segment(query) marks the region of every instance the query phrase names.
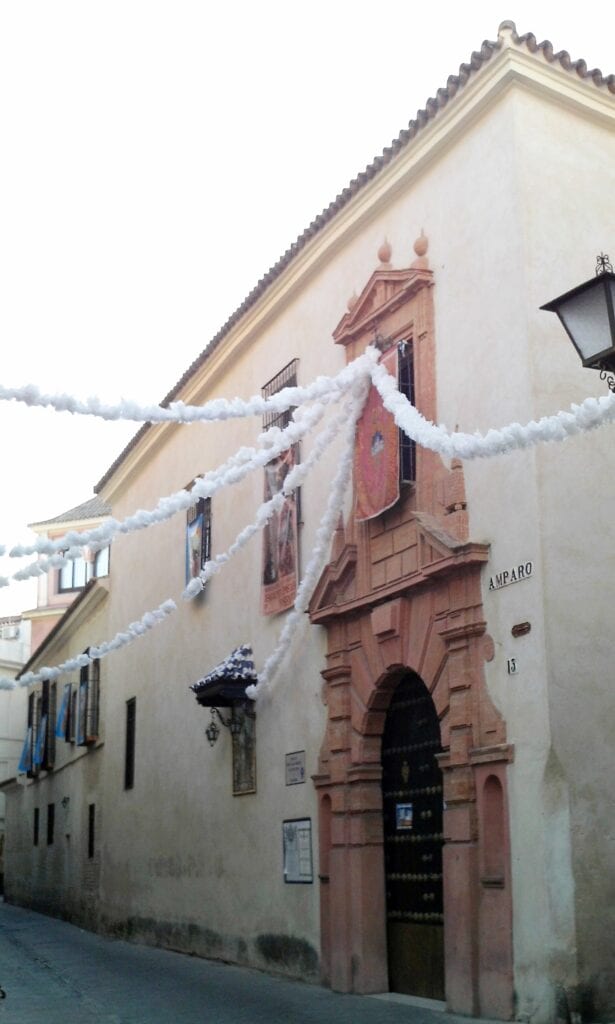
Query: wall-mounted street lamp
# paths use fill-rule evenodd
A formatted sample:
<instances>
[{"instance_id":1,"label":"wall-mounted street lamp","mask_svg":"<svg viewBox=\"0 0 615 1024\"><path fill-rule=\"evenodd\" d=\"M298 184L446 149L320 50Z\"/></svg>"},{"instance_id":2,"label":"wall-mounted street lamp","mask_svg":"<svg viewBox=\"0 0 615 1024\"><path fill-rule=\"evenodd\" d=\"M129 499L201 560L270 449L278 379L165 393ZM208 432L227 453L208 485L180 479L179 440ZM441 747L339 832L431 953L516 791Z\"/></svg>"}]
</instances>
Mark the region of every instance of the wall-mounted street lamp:
<instances>
[{"instance_id":1,"label":"wall-mounted street lamp","mask_svg":"<svg viewBox=\"0 0 615 1024\"><path fill-rule=\"evenodd\" d=\"M607 255L602 254L597 257L596 276L541 307L543 310L555 312L575 347L584 366L599 370L601 379L606 379L611 391L615 391L615 298L615 273Z\"/></svg>"},{"instance_id":2,"label":"wall-mounted street lamp","mask_svg":"<svg viewBox=\"0 0 615 1024\"><path fill-rule=\"evenodd\" d=\"M255 713L250 710L246 702L241 706L238 702L232 706L230 716L226 720L216 706L211 706L211 719L209 725L204 731L210 746L215 744L220 733L220 728L216 721L216 716L221 725L229 729L232 736L239 736L243 730L245 718L255 718ZM236 712L241 707L242 714Z\"/></svg>"},{"instance_id":3,"label":"wall-mounted street lamp","mask_svg":"<svg viewBox=\"0 0 615 1024\"><path fill-rule=\"evenodd\" d=\"M246 720L255 718L254 705L246 696L245 690L248 686L257 682L257 676L252 657L251 647L244 645L235 650L221 663L190 687L195 694L198 704L211 710L211 720L204 732L211 747L215 744L220 734L220 725L229 729L232 736L239 736L243 731ZM231 711L226 719L219 708L227 708Z\"/></svg>"}]
</instances>

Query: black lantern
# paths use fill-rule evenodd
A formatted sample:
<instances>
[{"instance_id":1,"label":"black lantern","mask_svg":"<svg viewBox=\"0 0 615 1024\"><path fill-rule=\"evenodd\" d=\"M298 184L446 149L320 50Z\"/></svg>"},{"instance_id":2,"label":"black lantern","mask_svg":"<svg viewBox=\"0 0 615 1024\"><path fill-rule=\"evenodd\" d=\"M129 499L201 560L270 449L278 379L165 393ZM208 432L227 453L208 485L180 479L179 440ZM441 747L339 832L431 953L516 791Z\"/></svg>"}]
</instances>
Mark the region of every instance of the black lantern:
<instances>
[{"instance_id":1,"label":"black lantern","mask_svg":"<svg viewBox=\"0 0 615 1024\"><path fill-rule=\"evenodd\" d=\"M597 259L596 276L541 307L541 309L556 313L580 356L583 366L600 370L603 379L615 371L615 273L607 255L601 254ZM615 390L615 381L612 377L607 381L611 390Z\"/></svg>"},{"instance_id":2,"label":"black lantern","mask_svg":"<svg viewBox=\"0 0 615 1024\"><path fill-rule=\"evenodd\" d=\"M248 708L246 704L242 705L243 715L240 713L238 703L232 706L230 715L225 719L218 708L214 706L211 707L211 719L209 724L205 731L206 736L211 747L215 744L220 734L220 728L216 721L216 716L221 725L229 729L232 736L239 736L243 728L244 717L250 717L254 718L255 714Z\"/></svg>"}]
</instances>

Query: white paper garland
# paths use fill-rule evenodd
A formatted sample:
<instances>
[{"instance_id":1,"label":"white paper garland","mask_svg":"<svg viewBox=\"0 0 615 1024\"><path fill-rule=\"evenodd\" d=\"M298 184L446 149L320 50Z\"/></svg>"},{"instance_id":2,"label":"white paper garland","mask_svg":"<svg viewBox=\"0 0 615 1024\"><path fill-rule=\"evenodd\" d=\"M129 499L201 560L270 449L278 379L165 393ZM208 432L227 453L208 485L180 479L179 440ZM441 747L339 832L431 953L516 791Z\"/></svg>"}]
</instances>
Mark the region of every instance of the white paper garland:
<instances>
[{"instance_id":1,"label":"white paper garland","mask_svg":"<svg viewBox=\"0 0 615 1024\"><path fill-rule=\"evenodd\" d=\"M194 597L202 588L205 582L237 553L258 530L262 529L275 510L283 503L285 497L301 485L309 472L338 434L339 430L348 417L348 411L344 408L327 426L317 438L307 459L293 468L286 478L282 491L259 508L255 522L244 528L228 550L207 564L200 575L192 579L182 595L186 598ZM43 667L37 673L30 672L21 677L18 685L27 686L47 679L53 680L63 673L81 668L102 657L131 643L176 610L176 603L170 598L156 609L147 613L139 620L120 632L111 640L90 648L88 653L83 653L54 667ZM269 451L274 450L278 444L287 442L287 430L268 431ZM313 408L312 415L303 414L299 419L317 422L325 410ZM15 689L15 681L0 677L0 689Z\"/></svg>"},{"instance_id":2,"label":"white paper garland","mask_svg":"<svg viewBox=\"0 0 615 1024\"><path fill-rule=\"evenodd\" d=\"M30 545L20 545L11 549L10 557L23 557L34 553L49 554L62 551L64 560L77 557L84 546L95 550L107 545L117 534L128 534L168 520L178 512L186 510L199 498L211 497L221 488L239 482L255 469L262 467L307 435L321 419L326 409L325 401L295 411L293 420L283 429L273 427L260 435L257 441L258 448L243 447L218 468L197 479L190 490L183 489L160 499L155 509L150 511L140 510L122 521L112 518L94 529L82 532L70 531L57 539L41 538ZM15 573L13 579L20 580L39 575L64 562L41 559Z\"/></svg>"},{"instance_id":3,"label":"white paper garland","mask_svg":"<svg viewBox=\"0 0 615 1024\"><path fill-rule=\"evenodd\" d=\"M490 429L486 434L453 432L427 421L399 390L396 381L378 361L379 353L372 347L335 377L320 377L307 388L288 388L266 400L257 395L247 401L217 399L200 408L172 402L169 407L141 407L126 401L115 407L104 407L97 398L81 403L67 395L45 396L32 386L20 389L0 388L0 399L22 401L29 405L44 405L73 413L156 422L201 422L262 414L265 410L281 412L300 405L286 429L273 428L258 438L258 448L243 448L219 467L198 480L190 491L184 490L160 499L154 511L140 510L122 522L113 519L89 532L70 532L54 541L41 537L35 544L12 547L11 558L37 553L51 556L14 573L14 580L36 576L78 557L85 545L94 550L106 546L117 533L128 533L162 522L194 503L195 498L212 496L219 488L236 483L257 467L262 467L308 433L321 418L327 405L351 389L353 397L348 423L348 438L306 572L298 589L293 609L287 616L277 644L258 677L258 683L246 691L253 700L269 684L287 651L316 584L324 568L352 470L355 430L371 381L400 428L417 443L449 458L469 459L487 457L549 441L559 441L615 420L615 394L585 400L582 404L526 424L513 423L501 429ZM183 595L188 599L201 589L204 582L262 529L290 489L297 486L326 445L324 430L308 460L289 473L283 492L261 506L253 524L244 528L228 551L209 562L198 578L190 582ZM133 642L177 608L170 599L106 642L53 668L46 667L21 677L21 685L52 679ZM16 681L0 677L0 689L14 689ZM318 400L311 409L302 408L302 403ZM0 586L8 585L9 580L2 576Z\"/></svg>"},{"instance_id":4,"label":"white paper garland","mask_svg":"<svg viewBox=\"0 0 615 1024\"><path fill-rule=\"evenodd\" d=\"M0 689L14 689L17 685L26 686L42 681L55 679L64 672L72 671L87 666L95 660L106 657L111 652L127 646L159 624L175 611L177 607L174 601L169 599L164 602L157 608L144 614L141 619L129 624L127 628L117 633L113 639L89 648L89 652L81 654L53 667L43 667L36 672L27 672L17 681L4 677L0 679Z\"/></svg>"},{"instance_id":5,"label":"white paper garland","mask_svg":"<svg viewBox=\"0 0 615 1024\"><path fill-rule=\"evenodd\" d=\"M372 364L371 379L382 398L385 408L393 414L395 421L405 434L422 446L450 458L456 457L467 460L482 457L489 457L515 450L533 446L541 442L560 441L569 437L614 421L615 417L615 393L597 398L588 398L580 405L572 404L570 412L562 411L525 424L513 423L501 429L492 428L483 435L479 433L449 432L445 427L436 425L426 420L398 389L397 383L382 364Z\"/></svg>"},{"instance_id":6,"label":"white paper garland","mask_svg":"<svg viewBox=\"0 0 615 1024\"><path fill-rule=\"evenodd\" d=\"M283 412L311 401L324 399L347 392L357 377L365 373L369 362L373 357L365 354L346 366L335 377L321 375L309 385L288 387L267 398L256 395L246 400L238 399L214 399L200 406L188 405L181 401L170 402L168 406L153 405L143 406L134 401L126 399L115 405L105 405L96 395L84 401L65 393L55 394L44 394L36 385L30 384L15 388L0 386L0 401L15 401L31 407L48 407L60 412L91 416L109 421L123 420L136 422L163 423L168 422L188 424L198 422L207 422L262 415L272 412Z\"/></svg>"},{"instance_id":7,"label":"white paper garland","mask_svg":"<svg viewBox=\"0 0 615 1024\"><path fill-rule=\"evenodd\" d=\"M330 545L343 508L344 498L351 478L354 458L354 442L356 427L369 391L368 381L364 380L356 383L353 389L352 407L349 411L345 450L341 458L332 486L326 508L317 532L315 544L305 573L298 588L293 608L287 615L275 649L268 657L258 677L258 684L246 687L246 695L253 700L268 686L291 644L296 630L309 604L310 599L329 557Z\"/></svg>"},{"instance_id":8,"label":"white paper garland","mask_svg":"<svg viewBox=\"0 0 615 1024\"><path fill-rule=\"evenodd\" d=\"M286 477L281 491L260 506L254 522L243 529L228 550L207 562L199 574L190 580L182 595L187 601L201 592L208 580L241 549L245 546L254 534L262 530L274 514L280 510L287 496L301 486L309 472L338 434L348 417L348 412L345 407L328 425L317 438L308 457L304 462L296 464Z\"/></svg>"}]
</instances>

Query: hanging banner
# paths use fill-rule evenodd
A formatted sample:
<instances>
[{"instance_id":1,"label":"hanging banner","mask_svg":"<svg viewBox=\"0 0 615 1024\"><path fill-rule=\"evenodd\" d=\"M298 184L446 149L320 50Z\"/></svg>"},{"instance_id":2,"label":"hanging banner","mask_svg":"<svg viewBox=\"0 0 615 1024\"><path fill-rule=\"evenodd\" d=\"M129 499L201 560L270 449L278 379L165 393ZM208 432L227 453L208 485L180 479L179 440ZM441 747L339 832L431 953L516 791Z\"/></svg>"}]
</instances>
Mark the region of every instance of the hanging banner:
<instances>
[{"instance_id":1,"label":"hanging banner","mask_svg":"<svg viewBox=\"0 0 615 1024\"><path fill-rule=\"evenodd\" d=\"M294 604L297 588L298 566L296 492L287 497L281 509L271 517L263 532L263 556L261 602L261 610L264 615L270 615L289 609ZM265 480L264 500L268 501L281 490L287 475L295 465L295 450L290 448L264 467Z\"/></svg>"},{"instance_id":2,"label":"hanging banner","mask_svg":"<svg viewBox=\"0 0 615 1024\"><path fill-rule=\"evenodd\" d=\"M32 771L33 765L33 754L32 747L33 731L31 726L29 726L27 732L18 766L18 773L23 773Z\"/></svg>"},{"instance_id":3,"label":"hanging banner","mask_svg":"<svg viewBox=\"0 0 615 1024\"><path fill-rule=\"evenodd\" d=\"M39 729L35 745L33 763L34 761L34 768L40 767L42 765L45 753L46 747L47 721L47 715L42 715L39 726Z\"/></svg>"},{"instance_id":4,"label":"hanging banner","mask_svg":"<svg viewBox=\"0 0 615 1024\"><path fill-rule=\"evenodd\" d=\"M376 517L399 501L399 431L392 414L385 410L382 400L376 388L372 385L357 428L354 464L355 498L355 520L364 521ZM398 376L397 345L383 355L380 361L397 382Z\"/></svg>"},{"instance_id":5,"label":"hanging banner","mask_svg":"<svg viewBox=\"0 0 615 1024\"><path fill-rule=\"evenodd\" d=\"M71 683L65 683L59 711L57 718L55 732L56 737L68 740L69 738L67 729L70 704L71 690L72 688Z\"/></svg>"}]
</instances>

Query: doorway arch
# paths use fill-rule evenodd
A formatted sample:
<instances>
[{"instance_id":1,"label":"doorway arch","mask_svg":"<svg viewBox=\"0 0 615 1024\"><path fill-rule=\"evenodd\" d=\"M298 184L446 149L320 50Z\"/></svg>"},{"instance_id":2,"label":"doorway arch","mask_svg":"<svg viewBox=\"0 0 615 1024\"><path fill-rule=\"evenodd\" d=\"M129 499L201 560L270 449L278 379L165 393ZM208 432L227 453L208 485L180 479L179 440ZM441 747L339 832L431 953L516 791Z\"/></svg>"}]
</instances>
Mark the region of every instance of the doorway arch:
<instances>
[{"instance_id":1,"label":"doorway arch","mask_svg":"<svg viewBox=\"0 0 615 1024\"><path fill-rule=\"evenodd\" d=\"M441 1000L444 996L444 936L442 855L443 843L443 782L438 757L442 752L440 725L436 709L426 686L416 672L407 672L397 683L387 711L382 739L382 791L389 989L393 991Z\"/></svg>"},{"instance_id":2,"label":"doorway arch","mask_svg":"<svg viewBox=\"0 0 615 1024\"><path fill-rule=\"evenodd\" d=\"M338 991L367 993L389 991L381 752L387 714L393 693L403 676L414 672L427 688L440 724L441 752L437 756L443 779L443 909L445 998L449 1011L509 1020L513 1012L512 951L512 902L510 878L510 842L507 826L507 766L513 758L513 748L507 743L505 725L487 693L483 663L493 657L493 643L486 633L480 590L480 570L486 556L485 548L432 534L416 513L408 525L420 557L417 572L405 578L397 594L386 601L356 587L358 547L346 542L324 572L310 607L311 619L327 628L327 666L323 671L327 724L314 782L330 839L325 899L321 900L321 975ZM499 820L505 824L498 831L498 877L491 877L495 851L490 847L485 861L484 843L492 819L494 782L484 785L488 777L498 778Z\"/></svg>"}]
</instances>

